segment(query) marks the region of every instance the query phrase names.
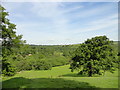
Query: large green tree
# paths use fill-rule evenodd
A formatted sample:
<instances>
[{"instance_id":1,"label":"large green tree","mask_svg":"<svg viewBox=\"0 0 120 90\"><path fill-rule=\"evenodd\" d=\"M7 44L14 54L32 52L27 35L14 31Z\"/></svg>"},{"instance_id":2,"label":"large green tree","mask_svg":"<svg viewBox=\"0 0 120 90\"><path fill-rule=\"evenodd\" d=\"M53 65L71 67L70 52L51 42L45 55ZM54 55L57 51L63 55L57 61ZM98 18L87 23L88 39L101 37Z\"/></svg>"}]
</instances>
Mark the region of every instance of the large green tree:
<instances>
[{"instance_id":1,"label":"large green tree","mask_svg":"<svg viewBox=\"0 0 120 90\"><path fill-rule=\"evenodd\" d=\"M7 75L14 75L15 73L15 69L8 60L9 60L9 56L14 53L13 47L14 48L20 48L21 46L22 44L23 46L24 41L21 40L22 36L23 35L16 35L16 30L15 32L16 26L16 25L10 22L10 20L6 18L9 14L7 14L9 13L5 11L5 8L0 5L0 22L1 20L0 27L1 27L0 31L1 37L0 36L2 43L2 74Z\"/></svg>"},{"instance_id":2,"label":"large green tree","mask_svg":"<svg viewBox=\"0 0 120 90\"><path fill-rule=\"evenodd\" d=\"M70 67L71 71L75 71L73 70L77 69L79 70L79 74L86 74L90 76L93 76L95 74L100 74L98 75L104 74L104 72L108 70L112 72L114 71L116 67L116 63L118 63L118 62L116 58L116 54L117 55L112 47L113 42L109 40L106 36L98 36L91 39L88 39L83 43L76 49L74 57L72 58L72 62Z\"/></svg>"}]
</instances>

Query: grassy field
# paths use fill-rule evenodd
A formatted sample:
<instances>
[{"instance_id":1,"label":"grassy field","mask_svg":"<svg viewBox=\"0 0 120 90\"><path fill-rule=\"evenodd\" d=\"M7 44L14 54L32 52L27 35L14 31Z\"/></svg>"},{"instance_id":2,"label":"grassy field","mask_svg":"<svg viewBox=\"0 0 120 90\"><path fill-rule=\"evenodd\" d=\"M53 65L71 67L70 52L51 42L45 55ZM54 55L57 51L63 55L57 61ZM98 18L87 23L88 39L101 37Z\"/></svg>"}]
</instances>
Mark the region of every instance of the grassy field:
<instances>
[{"instance_id":1,"label":"grassy field","mask_svg":"<svg viewBox=\"0 0 120 90\"><path fill-rule=\"evenodd\" d=\"M3 77L2 82L3 80L2 85L3 83L3 88L118 88L118 71L116 71L112 74L108 72L103 76L89 77L81 76L77 75L77 72L74 72L72 73L69 68L69 65L64 65L66 66L61 66L52 68L52 70L40 71L23 71L16 74L15 76L11 77Z\"/></svg>"}]
</instances>

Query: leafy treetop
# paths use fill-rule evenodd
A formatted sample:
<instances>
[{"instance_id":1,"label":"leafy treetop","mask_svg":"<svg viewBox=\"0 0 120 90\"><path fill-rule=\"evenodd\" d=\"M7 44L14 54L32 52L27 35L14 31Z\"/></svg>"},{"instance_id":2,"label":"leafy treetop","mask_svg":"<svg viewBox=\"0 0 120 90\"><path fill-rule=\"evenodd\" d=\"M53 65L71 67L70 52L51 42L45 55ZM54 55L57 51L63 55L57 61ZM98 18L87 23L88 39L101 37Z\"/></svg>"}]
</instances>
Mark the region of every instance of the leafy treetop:
<instances>
[{"instance_id":1,"label":"leafy treetop","mask_svg":"<svg viewBox=\"0 0 120 90\"><path fill-rule=\"evenodd\" d=\"M86 74L90 76L94 75L92 74L97 74L101 75L102 74L107 70L111 71L112 72L113 72L116 66L116 62L117 64L118 62L116 58L116 54L111 45L113 44L113 42L109 40L106 36L98 36L91 39L88 39L83 43L76 49L74 57L72 59L71 68L70 66L71 71L74 71L76 69L80 70L79 73L80 74Z\"/></svg>"}]
</instances>

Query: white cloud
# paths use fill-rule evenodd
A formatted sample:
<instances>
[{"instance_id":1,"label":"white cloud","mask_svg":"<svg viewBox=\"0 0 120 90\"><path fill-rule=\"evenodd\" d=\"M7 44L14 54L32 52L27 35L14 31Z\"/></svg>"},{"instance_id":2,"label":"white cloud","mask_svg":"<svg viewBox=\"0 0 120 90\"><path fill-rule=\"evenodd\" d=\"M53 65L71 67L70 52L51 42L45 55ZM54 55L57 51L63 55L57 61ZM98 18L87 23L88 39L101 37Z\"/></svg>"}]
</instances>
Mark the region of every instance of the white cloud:
<instances>
[{"instance_id":1,"label":"white cloud","mask_svg":"<svg viewBox=\"0 0 120 90\"><path fill-rule=\"evenodd\" d=\"M88 25L93 24L101 24L112 23L117 24L118 19L118 15L116 14L112 14L114 15L110 15L98 20L94 21L93 21Z\"/></svg>"},{"instance_id":2,"label":"white cloud","mask_svg":"<svg viewBox=\"0 0 120 90\"><path fill-rule=\"evenodd\" d=\"M76 30L74 30L74 33L86 32L91 31L95 31L104 29L105 31L107 30L111 30L111 26L112 27L116 30L118 26L118 20L110 20L112 21L108 20L111 21L106 23L102 22L96 22L98 23L91 22L87 27L87 24L85 28L80 28ZM101 21L102 21L102 20L101 19ZM105 29L105 28L106 28L107 29Z\"/></svg>"},{"instance_id":3,"label":"white cloud","mask_svg":"<svg viewBox=\"0 0 120 90\"><path fill-rule=\"evenodd\" d=\"M6 8L9 13L10 13L20 8L21 8L21 7L23 3L22 2L20 3L14 3L14 4L11 2L2 2L2 5Z\"/></svg>"},{"instance_id":4,"label":"white cloud","mask_svg":"<svg viewBox=\"0 0 120 90\"><path fill-rule=\"evenodd\" d=\"M117 30L117 22L118 22L117 18L117 14L112 14L114 15L111 15L106 18L106 17L102 19L96 20L98 21L93 21L86 23L86 27L81 27L81 26L78 28L73 29L75 30L69 29L67 28L70 27L67 23L68 23L68 20L63 18L62 19L56 18L51 24L49 23L44 24L43 22L39 23L35 22L37 23L28 22L30 23L19 23L18 30L18 33L21 32L24 34L24 39L25 39L29 42L27 43L32 43L36 42L38 44L58 44L62 43L60 44L71 43L69 42L74 43L79 41L83 41L81 39L75 38L74 34L75 35L79 33L83 33L85 32L87 33L88 31L92 31L105 30L105 32L108 32ZM74 40L73 37L70 36L74 36ZM21 31L19 31L19 30L23 30ZM88 38L87 35L86 38ZM46 30L44 29L47 28ZM33 31L32 29L33 27ZM98 35L100 35L99 33ZM46 26L48 27L45 27ZM50 30L47 30L48 29ZM30 38L31 37L33 38ZM68 39L70 40L67 40Z\"/></svg>"},{"instance_id":5,"label":"white cloud","mask_svg":"<svg viewBox=\"0 0 120 90\"><path fill-rule=\"evenodd\" d=\"M56 3L46 3L42 2L40 3L33 3L33 5L32 9L31 9L34 14L38 14L39 17L52 18L53 18L60 15L61 14L59 10L59 6L61 6L61 3L56 2L58 3L54 2Z\"/></svg>"},{"instance_id":6,"label":"white cloud","mask_svg":"<svg viewBox=\"0 0 120 90\"><path fill-rule=\"evenodd\" d=\"M14 13L15 18L17 18L17 20L15 22L17 25L17 34L23 34L23 39L27 40L28 43L35 44L62 44L77 43L81 42L87 38L89 38L96 35L101 35L103 34L95 33L97 34L92 34L88 33L88 31L91 32L97 31L104 30L106 34L117 30L117 22L118 22L117 18L117 14L110 14L108 17L107 15L98 19L94 20L90 20L90 22L89 23L87 19L85 19L85 23L84 23L78 24L81 22L75 22L71 23L72 20L77 19L85 18L90 16L94 16L95 13L100 14L100 13L110 9L108 6L96 8L85 10L84 9L84 3L82 6L81 3L78 7L78 5L69 7L65 8L64 7L65 4L64 4L60 2L49 3L42 2L40 3L32 3L33 6L27 10L31 10L31 15L33 15L33 17L31 20L27 21L24 20L23 22L18 20L19 17L20 18L24 17L24 13L23 15L19 13ZM10 12L13 12L15 9L14 5L13 7L12 5L11 8ZM74 11L75 10L79 13L72 13L70 12ZM29 18L31 17L26 15L28 19ZM11 6L9 5L6 7L8 8ZM20 8L22 6L20 6L16 9ZM69 16L68 13L70 13L71 14ZM113 37L112 34L111 36ZM63 8L61 8L62 6ZM81 10L82 9L84 10ZM96 16L97 18L97 15ZM36 20L37 19L39 20ZM75 28L72 28L73 27ZM79 34L81 35L78 35Z\"/></svg>"},{"instance_id":7,"label":"white cloud","mask_svg":"<svg viewBox=\"0 0 120 90\"><path fill-rule=\"evenodd\" d=\"M116 7L110 3L107 3L109 4L98 6L99 7L96 6L95 8L91 8L87 7L87 9L82 11L80 11L74 14L73 18L72 16L73 19L75 15L75 19L76 18L90 18L91 16L95 16L96 15L97 16L101 14L111 10L112 9L114 8L112 7L116 8L116 12L118 8L117 4L116 2Z\"/></svg>"},{"instance_id":8,"label":"white cloud","mask_svg":"<svg viewBox=\"0 0 120 90\"><path fill-rule=\"evenodd\" d=\"M84 8L84 6L82 5L78 5L80 6L76 6L65 9L61 12L64 13L62 14L67 13L80 9Z\"/></svg>"}]
</instances>

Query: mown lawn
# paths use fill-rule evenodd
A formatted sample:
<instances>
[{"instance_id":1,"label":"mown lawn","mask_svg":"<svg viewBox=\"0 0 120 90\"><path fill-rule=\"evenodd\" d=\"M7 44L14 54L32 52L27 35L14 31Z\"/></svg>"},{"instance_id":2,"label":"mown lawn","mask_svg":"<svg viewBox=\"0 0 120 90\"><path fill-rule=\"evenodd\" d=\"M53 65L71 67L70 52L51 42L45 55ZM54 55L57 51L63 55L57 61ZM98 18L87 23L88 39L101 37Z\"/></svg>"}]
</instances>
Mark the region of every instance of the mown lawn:
<instances>
[{"instance_id":1,"label":"mown lawn","mask_svg":"<svg viewBox=\"0 0 120 90\"><path fill-rule=\"evenodd\" d=\"M118 71L116 71L112 74L113 73L105 72L107 73L103 76L89 77L85 76L81 76L77 75L77 71L72 73L69 68L69 65L64 65L66 66L61 66L52 68L52 70L40 71L23 71L19 73L12 77L3 77L2 81L3 88L118 88Z\"/></svg>"}]
</instances>

